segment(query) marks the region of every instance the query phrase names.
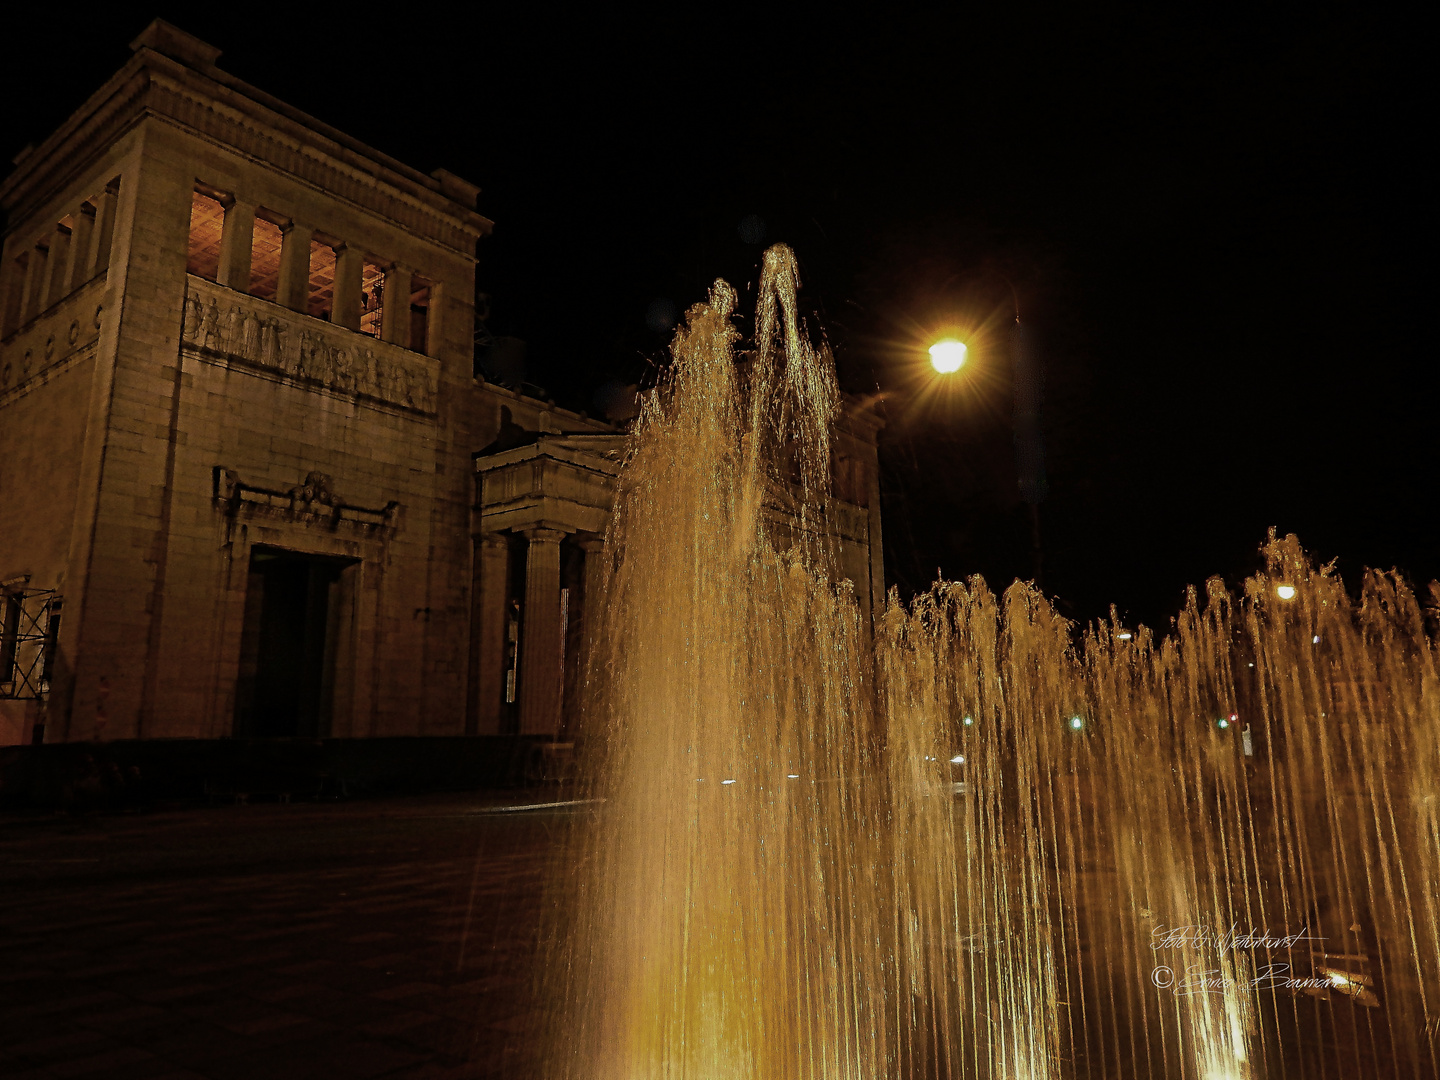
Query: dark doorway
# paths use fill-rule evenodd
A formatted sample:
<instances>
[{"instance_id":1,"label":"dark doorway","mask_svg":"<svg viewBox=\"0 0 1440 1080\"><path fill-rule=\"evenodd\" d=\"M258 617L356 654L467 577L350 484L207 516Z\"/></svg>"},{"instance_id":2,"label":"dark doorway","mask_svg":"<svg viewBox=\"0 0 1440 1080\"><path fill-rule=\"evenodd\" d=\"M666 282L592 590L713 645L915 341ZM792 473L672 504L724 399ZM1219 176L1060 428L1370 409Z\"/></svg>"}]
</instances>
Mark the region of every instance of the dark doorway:
<instances>
[{"instance_id":1,"label":"dark doorway","mask_svg":"<svg viewBox=\"0 0 1440 1080\"><path fill-rule=\"evenodd\" d=\"M330 734L336 637L335 619L345 572L355 561L259 547L252 551L247 589L236 704L236 736L265 738L324 737Z\"/></svg>"}]
</instances>

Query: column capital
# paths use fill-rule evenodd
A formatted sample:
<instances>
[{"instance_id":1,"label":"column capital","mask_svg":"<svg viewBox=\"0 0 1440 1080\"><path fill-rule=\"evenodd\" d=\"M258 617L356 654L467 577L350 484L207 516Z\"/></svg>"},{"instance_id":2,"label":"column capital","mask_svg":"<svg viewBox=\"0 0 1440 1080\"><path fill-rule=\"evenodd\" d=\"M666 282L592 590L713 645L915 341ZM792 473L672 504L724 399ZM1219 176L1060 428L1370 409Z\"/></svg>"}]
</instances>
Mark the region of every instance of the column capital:
<instances>
[{"instance_id":1,"label":"column capital","mask_svg":"<svg viewBox=\"0 0 1440 1080\"><path fill-rule=\"evenodd\" d=\"M598 552L603 551L605 545L605 541L603 537L596 537L595 536L578 539L577 544L587 555Z\"/></svg>"},{"instance_id":2,"label":"column capital","mask_svg":"<svg viewBox=\"0 0 1440 1080\"><path fill-rule=\"evenodd\" d=\"M532 543L559 543L570 531L542 524L518 530L523 535Z\"/></svg>"},{"instance_id":3,"label":"column capital","mask_svg":"<svg viewBox=\"0 0 1440 1080\"><path fill-rule=\"evenodd\" d=\"M478 544L490 547L500 547L507 546L509 541L507 533L501 532L478 532L473 534L474 541Z\"/></svg>"}]
</instances>

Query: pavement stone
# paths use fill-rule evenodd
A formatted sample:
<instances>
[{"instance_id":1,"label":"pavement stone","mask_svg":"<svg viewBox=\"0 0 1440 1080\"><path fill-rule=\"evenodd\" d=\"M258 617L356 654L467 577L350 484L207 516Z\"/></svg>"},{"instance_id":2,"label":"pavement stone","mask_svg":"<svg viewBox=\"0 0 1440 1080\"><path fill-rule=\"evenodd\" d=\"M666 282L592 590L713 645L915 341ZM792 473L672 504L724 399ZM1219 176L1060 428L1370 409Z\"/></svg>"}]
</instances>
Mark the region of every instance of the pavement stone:
<instances>
[{"instance_id":1,"label":"pavement stone","mask_svg":"<svg viewBox=\"0 0 1440 1080\"><path fill-rule=\"evenodd\" d=\"M327 804L258 805L88 817L12 817L0 819L0 1077L174 1080L445 1080L538 1077L538 1004L533 994L545 862L568 809L516 814L477 813L498 797L473 794ZM524 793L523 802L545 801L554 794Z\"/></svg>"}]
</instances>

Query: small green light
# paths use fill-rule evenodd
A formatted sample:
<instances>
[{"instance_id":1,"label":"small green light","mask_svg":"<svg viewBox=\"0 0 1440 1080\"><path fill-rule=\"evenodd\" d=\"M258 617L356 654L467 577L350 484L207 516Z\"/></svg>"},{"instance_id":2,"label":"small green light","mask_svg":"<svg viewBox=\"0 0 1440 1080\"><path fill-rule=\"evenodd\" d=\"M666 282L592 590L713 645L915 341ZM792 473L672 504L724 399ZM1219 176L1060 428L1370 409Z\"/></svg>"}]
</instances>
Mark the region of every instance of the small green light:
<instances>
[{"instance_id":1,"label":"small green light","mask_svg":"<svg viewBox=\"0 0 1440 1080\"><path fill-rule=\"evenodd\" d=\"M963 722L965 726L972 726L974 722L972 717L968 716L965 716Z\"/></svg>"},{"instance_id":2,"label":"small green light","mask_svg":"<svg viewBox=\"0 0 1440 1080\"><path fill-rule=\"evenodd\" d=\"M1084 727L1084 722L1082 718L1078 716L1073 716L1069 722L1071 729L1076 730L1080 730Z\"/></svg>"},{"instance_id":3,"label":"small green light","mask_svg":"<svg viewBox=\"0 0 1440 1080\"><path fill-rule=\"evenodd\" d=\"M1222 729L1228 728L1229 724L1229 720L1223 717L1217 721L1218 726Z\"/></svg>"}]
</instances>

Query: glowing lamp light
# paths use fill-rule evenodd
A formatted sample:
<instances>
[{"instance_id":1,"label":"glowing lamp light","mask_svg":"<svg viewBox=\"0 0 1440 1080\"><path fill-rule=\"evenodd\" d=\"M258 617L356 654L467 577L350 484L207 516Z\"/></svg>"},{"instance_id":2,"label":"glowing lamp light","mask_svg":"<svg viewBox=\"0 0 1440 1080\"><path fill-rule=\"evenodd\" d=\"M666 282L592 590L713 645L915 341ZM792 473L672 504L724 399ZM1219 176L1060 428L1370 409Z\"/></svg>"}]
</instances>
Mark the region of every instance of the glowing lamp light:
<instances>
[{"instance_id":1,"label":"glowing lamp light","mask_svg":"<svg viewBox=\"0 0 1440 1080\"><path fill-rule=\"evenodd\" d=\"M955 339L946 339L939 340L928 349L932 366L937 373L950 374L959 370L965 362L968 350L965 344Z\"/></svg>"},{"instance_id":2,"label":"glowing lamp light","mask_svg":"<svg viewBox=\"0 0 1440 1080\"><path fill-rule=\"evenodd\" d=\"M1289 584L1282 584L1276 587L1276 594L1280 599L1288 601L1293 599L1296 594L1296 590L1294 586Z\"/></svg>"},{"instance_id":3,"label":"glowing lamp light","mask_svg":"<svg viewBox=\"0 0 1440 1080\"><path fill-rule=\"evenodd\" d=\"M721 785L731 785L737 782L733 779L726 779L721 781Z\"/></svg>"},{"instance_id":4,"label":"glowing lamp light","mask_svg":"<svg viewBox=\"0 0 1440 1080\"><path fill-rule=\"evenodd\" d=\"M1117 636L1119 640L1124 641L1132 640L1133 634L1128 631L1122 631Z\"/></svg>"},{"instance_id":5,"label":"glowing lamp light","mask_svg":"<svg viewBox=\"0 0 1440 1080\"><path fill-rule=\"evenodd\" d=\"M1222 729L1228 728L1229 724L1229 719L1225 717L1221 717L1217 722L1218 727Z\"/></svg>"},{"instance_id":6,"label":"glowing lamp light","mask_svg":"<svg viewBox=\"0 0 1440 1080\"><path fill-rule=\"evenodd\" d=\"M1082 718L1078 716L1072 716L1069 722L1070 729L1078 731L1084 727L1084 722Z\"/></svg>"},{"instance_id":7,"label":"glowing lamp light","mask_svg":"<svg viewBox=\"0 0 1440 1080\"><path fill-rule=\"evenodd\" d=\"M972 726L974 722L972 717L968 716L965 716L963 722L965 726Z\"/></svg>"},{"instance_id":8,"label":"glowing lamp light","mask_svg":"<svg viewBox=\"0 0 1440 1080\"><path fill-rule=\"evenodd\" d=\"M953 764L965 764L965 759L963 755L958 755L951 758L950 761Z\"/></svg>"},{"instance_id":9,"label":"glowing lamp light","mask_svg":"<svg viewBox=\"0 0 1440 1080\"><path fill-rule=\"evenodd\" d=\"M787 774L787 778L792 779L799 779L799 774Z\"/></svg>"}]
</instances>

